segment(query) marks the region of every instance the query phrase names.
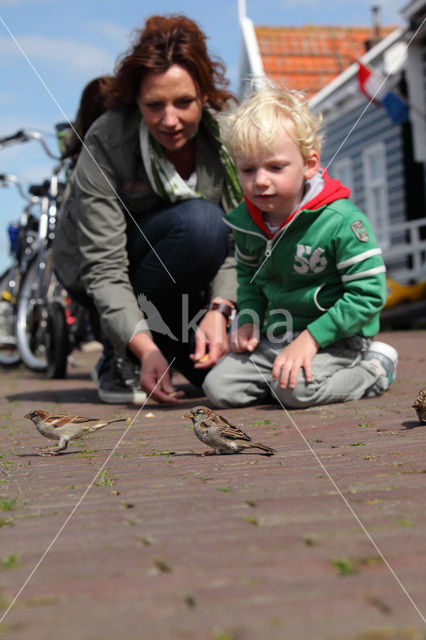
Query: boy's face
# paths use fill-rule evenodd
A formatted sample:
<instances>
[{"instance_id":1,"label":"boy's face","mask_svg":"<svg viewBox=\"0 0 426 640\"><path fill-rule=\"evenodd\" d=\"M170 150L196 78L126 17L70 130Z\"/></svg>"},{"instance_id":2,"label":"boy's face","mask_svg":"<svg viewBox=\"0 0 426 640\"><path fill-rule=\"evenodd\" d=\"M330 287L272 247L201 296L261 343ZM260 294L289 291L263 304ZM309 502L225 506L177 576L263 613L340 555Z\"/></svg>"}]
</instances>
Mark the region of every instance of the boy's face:
<instances>
[{"instance_id":1,"label":"boy's face","mask_svg":"<svg viewBox=\"0 0 426 640\"><path fill-rule=\"evenodd\" d=\"M304 190L304 181L313 177L319 168L319 154L315 151L311 151L311 157L305 162L298 146L283 127L278 136L275 149L272 153L264 153L252 158L237 158L236 162L243 191L247 199L265 213L265 218L268 222L275 223L283 222L289 214L293 212L302 199ZM290 127L292 123L286 122L286 128Z\"/></svg>"}]
</instances>

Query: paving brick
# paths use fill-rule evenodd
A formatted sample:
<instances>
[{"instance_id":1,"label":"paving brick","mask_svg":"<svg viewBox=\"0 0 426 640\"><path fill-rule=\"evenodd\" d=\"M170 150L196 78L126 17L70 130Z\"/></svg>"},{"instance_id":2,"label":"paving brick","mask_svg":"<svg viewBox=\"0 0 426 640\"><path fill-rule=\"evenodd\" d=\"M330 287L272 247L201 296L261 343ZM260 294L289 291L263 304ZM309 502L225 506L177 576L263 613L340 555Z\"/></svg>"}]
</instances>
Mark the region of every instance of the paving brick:
<instances>
[{"instance_id":1,"label":"paving brick","mask_svg":"<svg viewBox=\"0 0 426 640\"><path fill-rule=\"evenodd\" d=\"M426 639L425 426L418 423L412 404L418 391L426 385L426 331L398 331L379 336L397 347L400 357L397 377L389 391L379 398L286 413L275 405L221 411L230 420L242 424L249 434L278 450L273 458L253 452L223 456L199 456L204 447L194 436L190 423L181 417L187 408L207 401L195 389L185 385L191 396L172 408L149 402L144 408L99 404L89 372L99 354L75 353L78 368L70 368L67 380L49 380L22 367L0 371L3 393L0 410L0 495L13 509L0 511L0 618L21 588L22 592L0 625L0 638L19 640L111 640L168 639L200 640L312 640ZM55 457L39 456L38 447L49 445L23 416L36 407L98 417L130 416L135 419L130 429L116 423L70 446L65 454ZM103 479L96 475L103 468Z\"/></svg>"}]
</instances>

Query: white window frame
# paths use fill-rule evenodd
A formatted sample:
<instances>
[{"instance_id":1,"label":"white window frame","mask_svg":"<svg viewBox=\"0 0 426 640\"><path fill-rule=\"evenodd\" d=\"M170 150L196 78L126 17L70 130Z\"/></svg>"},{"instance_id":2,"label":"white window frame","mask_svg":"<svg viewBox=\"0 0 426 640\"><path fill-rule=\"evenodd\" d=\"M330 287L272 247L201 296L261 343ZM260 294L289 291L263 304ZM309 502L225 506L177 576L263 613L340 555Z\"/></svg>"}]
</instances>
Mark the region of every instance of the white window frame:
<instances>
[{"instance_id":1,"label":"white window frame","mask_svg":"<svg viewBox=\"0 0 426 640\"><path fill-rule=\"evenodd\" d=\"M333 162L332 169L332 176L340 181L344 186L348 187L351 191L351 196L353 200L354 192L354 179L353 162L350 157L343 157L338 160Z\"/></svg>"},{"instance_id":2,"label":"white window frame","mask_svg":"<svg viewBox=\"0 0 426 640\"><path fill-rule=\"evenodd\" d=\"M386 163L386 148L384 142L378 142L365 149L363 153L363 164L366 210L365 212L371 223L377 238L378 244L383 248L388 248L390 245L390 219ZM371 170L371 160L375 157L379 162L381 176L373 176ZM382 211L377 211L377 201L381 199Z\"/></svg>"}]
</instances>

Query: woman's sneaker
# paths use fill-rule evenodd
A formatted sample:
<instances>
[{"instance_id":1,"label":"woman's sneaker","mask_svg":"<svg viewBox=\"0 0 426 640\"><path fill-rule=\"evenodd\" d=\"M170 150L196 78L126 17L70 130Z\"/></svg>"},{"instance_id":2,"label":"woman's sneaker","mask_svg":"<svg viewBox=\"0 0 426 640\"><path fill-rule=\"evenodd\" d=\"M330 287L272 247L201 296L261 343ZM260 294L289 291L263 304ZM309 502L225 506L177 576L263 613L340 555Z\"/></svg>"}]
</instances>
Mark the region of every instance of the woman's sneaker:
<instances>
[{"instance_id":1,"label":"woman's sneaker","mask_svg":"<svg viewBox=\"0 0 426 640\"><path fill-rule=\"evenodd\" d=\"M396 376L396 371L398 360L398 354L395 348L385 343L378 341L373 341L370 346L365 356L364 360L377 361L381 368L385 370L389 385L392 383Z\"/></svg>"},{"instance_id":2,"label":"woman's sneaker","mask_svg":"<svg viewBox=\"0 0 426 640\"><path fill-rule=\"evenodd\" d=\"M105 403L118 404L136 404L141 405L146 401L147 395L140 387L137 368L130 360L120 357L115 354L107 357L103 354L93 369L91 375L92 379L97 386L98 395L100 400Z\"/></svg>"}]
</instances>

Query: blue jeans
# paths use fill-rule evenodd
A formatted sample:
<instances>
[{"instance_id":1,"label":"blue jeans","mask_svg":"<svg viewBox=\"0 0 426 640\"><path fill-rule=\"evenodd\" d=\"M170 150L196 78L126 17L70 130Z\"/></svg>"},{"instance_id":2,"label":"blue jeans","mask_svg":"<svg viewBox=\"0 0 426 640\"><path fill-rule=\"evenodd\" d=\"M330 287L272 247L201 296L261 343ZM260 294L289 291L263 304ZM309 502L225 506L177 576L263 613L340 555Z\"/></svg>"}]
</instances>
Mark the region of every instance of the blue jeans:
<instances>
[{"instance_id":1,"label":"blue jeans","mask_svg":"<svg viewBox=\"0 0 426 640\"><path fill-rule=\"evenodd\" d=\"M175 357L173 366L193 383L200 387L206 372L195 370L188 356L194 349L194 334L186 335L185 325L187 317L190 321L208 302L210 284L229 252L229 231L222 219L223 211L217 206L203 199L183 200L162 210L145 214L139 218L138 223L142 233L129 221L127 232L127 248L129 259L129 277L136 296L143 294L159 313L168 330L168 335L159 331L158 316L147 315L153 339L169 362Z\"/></svg>"}]
</instances>

